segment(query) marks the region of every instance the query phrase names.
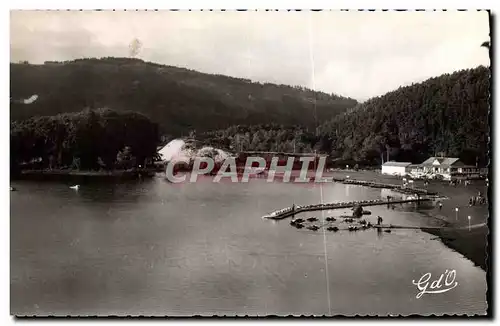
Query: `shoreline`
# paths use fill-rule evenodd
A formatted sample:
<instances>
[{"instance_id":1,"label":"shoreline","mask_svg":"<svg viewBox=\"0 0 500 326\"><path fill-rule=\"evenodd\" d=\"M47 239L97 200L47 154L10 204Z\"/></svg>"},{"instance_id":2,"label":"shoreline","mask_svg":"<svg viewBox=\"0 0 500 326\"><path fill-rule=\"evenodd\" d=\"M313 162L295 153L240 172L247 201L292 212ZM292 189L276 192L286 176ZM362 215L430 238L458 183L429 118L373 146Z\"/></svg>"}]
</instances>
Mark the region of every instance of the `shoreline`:
<instances>
[{"instance_id":1,"label":"shoreline","mask_svg":"<svg viewBox=\"0 0 500 326\"><path fill-rule=\"evenodd\" d=\"M461 254L466 258L473 262L475 266L479 267L486 272L487 270L487 255L486 248L487 244L488 228L487 226L480 226L482 227L473 228L469 231L468 229L438 229L422 228L423 231L436 236L441 240L444 245Z\"/></svg>"},{"instance_id":2,"label":"shoreline","mask_svg":"<svg viewBox=\"0 0 500 326\"><path fill-rule=\"evenodd\" d=\"M438 237L445 246L459 253L469 260L476 266L480 268L486 272L488 268L487 258L488 259L487 251L489 229L487 224L489 216L488 204L473 206L468 206L468 199L472 196L477 195L479 191L487 197L488 191L484 180L474 180L466 188L464 185L450 186L447 182L439 181L430 181L426 188L423 180L414 180L414 186L418 188L425 188L446 198L441 201L443 205L441 211L437 208L432 210L418 213L424 214L443 221L447 224L447 228L443 229L422 228L423 231ZM398 183L402 184L402 178L393 176L385 175L372 171L335 171L327 173L339 179L348 175L353 180L361 180L369 182L393 184ZM469 230L468 227L469 223L468 216L471 217L470 224L475 226ZM458 207L458 213L454 210Z\"/></svg>"},{"instance_id":3,"label":"shoreline","mask_svg":"<svg viewBox=\"0 0 500 326\"><path fill-rule=\"evenodd\" d=\"M19 172L15 176L11 175L11 180L51 180L80 178L111 179L132 179L144 177L150 177L154 176L154 171L151 169L138 169L101 171L81 170L71 170L53 169L51 170L47 169L45 170L24 170Z\"/></svg>"}]
</instances>

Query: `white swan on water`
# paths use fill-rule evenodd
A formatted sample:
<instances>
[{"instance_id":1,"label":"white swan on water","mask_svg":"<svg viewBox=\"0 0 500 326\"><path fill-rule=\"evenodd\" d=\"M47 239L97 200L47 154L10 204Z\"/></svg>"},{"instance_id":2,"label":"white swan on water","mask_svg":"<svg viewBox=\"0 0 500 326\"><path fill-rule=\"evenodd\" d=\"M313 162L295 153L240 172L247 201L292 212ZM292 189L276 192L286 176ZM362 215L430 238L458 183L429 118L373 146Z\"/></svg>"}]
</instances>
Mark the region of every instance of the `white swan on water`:
<instances>
[{"instance_id":1,"label":"white swan on water","mask_svg":"<svg viewBox=\"0 0 500 326\"><path fill-rule=\"evenodd\" d=\"M78 190L80 186L81 185L73 185L75 186L70 186L71 189Z\"/></svg>"}]
</instances>

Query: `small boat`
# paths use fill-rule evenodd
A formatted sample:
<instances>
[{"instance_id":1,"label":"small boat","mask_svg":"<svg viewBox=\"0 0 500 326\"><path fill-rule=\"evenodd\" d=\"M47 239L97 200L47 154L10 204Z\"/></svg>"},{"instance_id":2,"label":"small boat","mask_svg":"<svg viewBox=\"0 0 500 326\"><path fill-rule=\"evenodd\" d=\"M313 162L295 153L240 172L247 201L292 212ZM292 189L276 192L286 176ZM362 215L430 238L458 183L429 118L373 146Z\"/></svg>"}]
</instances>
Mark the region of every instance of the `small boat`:
<instances>
[{"instance_id":1,"label":"small boat","mask_svg":"<svg viewBox=\"0 0 500 326\"><path fill-rule=\"evenodd\" d=\"M310 230L315 231L319 230L319 227L316 225L312 225L308 227L306 227Z\"/></svg>"},{"instance_id":2,"label":"small boat","mask_svg":"<svg viewBox=\"0 0 500 326\"><path fill-rule=\"evenodd\" d=\"M79 190L80 186L81 185L73 185L75 186L71 186L68 188L75 190Z\"/></svg>"},{"instance_id":3,"label":"small boat","mask_svg":"<svg viewBox=\"0 0 500 326\"><path fill-rule=\"evenodd\" d=\"M305 221L301 219L294 219L290 221L290 225L295 226L303 223Z\"/></svg>"},{"instance_id":4,"label":"small boat","mask_svg":"<svg viewBox=\"0 0 500 326\"><path fill-rule=\"evenodd\" d=\"M10 191L17 191L17 189L11 186L10 189Z\"/></svg>"},{"instance_id":5,"label":"small boat","mask_svg":"<svg viewBox=\"0 0 500 326\"><path fill-rule=\"evenodd\" d=\"M318 221L318 218L314 217L311 217L307 219L307 221L312 222Z\"/></svg>"}]
</instances>

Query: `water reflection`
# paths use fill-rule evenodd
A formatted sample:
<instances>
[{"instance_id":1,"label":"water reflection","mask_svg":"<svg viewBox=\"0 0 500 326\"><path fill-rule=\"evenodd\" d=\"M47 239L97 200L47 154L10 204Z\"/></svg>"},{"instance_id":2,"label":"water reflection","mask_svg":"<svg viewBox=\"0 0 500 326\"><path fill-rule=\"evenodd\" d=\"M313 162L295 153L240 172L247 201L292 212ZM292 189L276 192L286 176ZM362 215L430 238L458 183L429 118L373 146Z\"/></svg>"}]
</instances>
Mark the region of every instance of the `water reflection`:
<instances>
[{"instance_id":1,"label":"water reflection","mask_svg":"<svg viewBox=\"0 0 500 326\"><path fill-rule=\"evenodd\" d=\"M377 229L377 236L379 239L383 236L381 228L377 228L376 231Z\"/></svg>"}]
</instances>

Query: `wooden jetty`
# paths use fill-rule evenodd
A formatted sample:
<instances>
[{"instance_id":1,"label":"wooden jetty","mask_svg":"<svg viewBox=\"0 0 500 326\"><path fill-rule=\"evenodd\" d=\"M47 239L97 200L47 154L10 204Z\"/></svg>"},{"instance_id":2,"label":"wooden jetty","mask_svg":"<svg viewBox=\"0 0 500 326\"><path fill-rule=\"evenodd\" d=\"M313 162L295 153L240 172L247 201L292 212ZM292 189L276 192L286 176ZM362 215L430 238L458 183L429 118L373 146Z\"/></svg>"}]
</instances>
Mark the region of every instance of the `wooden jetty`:
<instances>
[{"instance_id":1,"label":"wooden jetty","mask_svg":"<svg viewBox=\"0 0 500 326\"><path fill-rule=\"evenodd\" d=\"M353 185L359 185L374 188L380 188L390 189L401 193L415 195L415 194L420 195L436 195L436 192L431 192L426 189L411 187L405 187L400 185L394 184L387 184L368 181L349 179L334 179L335 182L340 182L344 184Z\"/></svg>"},{"instance_id":2,"label":"wooden jetty","mask_svg":"<svg viewBox=\"0 0 500 326\"><path fill-rule=\"evenodd\" d=\"M278 220L286 218L303 212L324 210L339 209L351 208L357 205L366 206L370 206L387 205L409 203L418 202L416 203L433 200L430 198L416 198L418 199L394 200L375 200L355 201L343 203L331 203L311 205L301 206L297 205L294 209L290 207L279 210L272 213L268 215L263 216L263 218Z\"/></svg>"}]
</instances>

